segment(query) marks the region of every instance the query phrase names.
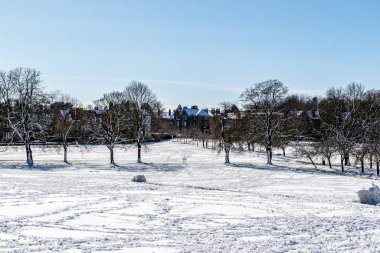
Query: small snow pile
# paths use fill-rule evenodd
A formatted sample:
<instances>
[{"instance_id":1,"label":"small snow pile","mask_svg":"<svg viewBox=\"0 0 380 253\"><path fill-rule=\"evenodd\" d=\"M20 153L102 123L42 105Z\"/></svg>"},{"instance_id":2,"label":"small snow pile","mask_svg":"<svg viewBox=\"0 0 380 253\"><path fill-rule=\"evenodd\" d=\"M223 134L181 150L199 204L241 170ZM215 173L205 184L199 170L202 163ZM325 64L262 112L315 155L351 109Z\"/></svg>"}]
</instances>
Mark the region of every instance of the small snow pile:
<instances>
[{"instance_id":1,"label":"small snow pile","mask_svg":"<svg viewBox=\"0 0 380 253\"><path fill-rule=\"evenodd\" d=\"M357 195L358 193L360 203L364 204L368 204L375 205L380 204L380 188L376 185L373 182L372 184L373 186L368 189L369 190L363 189L357 192Z\"/></svg>"},{"instance_id":2,"label":"small snow pile","mask_svg":"<svg viewBox=\"0 0 380 253\"><path fill-rule=\"evenodd\" d=\"M144 175L137 175L133 177L132 180L134 182L146 182L146 179Z\"/></svg>"}]
</instances>

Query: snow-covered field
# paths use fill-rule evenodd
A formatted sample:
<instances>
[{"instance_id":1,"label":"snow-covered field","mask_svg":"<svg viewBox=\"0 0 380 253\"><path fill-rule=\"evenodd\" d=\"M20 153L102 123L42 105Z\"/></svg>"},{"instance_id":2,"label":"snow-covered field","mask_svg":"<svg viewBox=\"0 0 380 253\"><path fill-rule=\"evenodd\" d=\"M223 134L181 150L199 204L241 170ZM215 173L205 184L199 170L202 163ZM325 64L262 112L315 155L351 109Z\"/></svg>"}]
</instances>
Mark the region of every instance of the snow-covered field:
<instances>
[{"instance_id":1,"label":"snow-covered field","mask_svg":"<svg viewBox=\"0 0 380 253\"><path fill-rule=\"evenodd\" d=\"M71 166L61 164L62 154L56 149L35 150L34 155L37 165L35 169L29 170L20 162L24 160L24 153L11 149L0 155L0 252L27 252L42 251L71 252L242 252L379 252L380 218L380 207L358 203L356 192L362 188L370 186L373 179L340 175L328 171L322 172L297 162L294 158L274 157L275 166L264 166L265 156L256 152L240 154L231 153L231 165L223 165L224 157L209 149L169 141L149 145L149 152L143 155L144 164L136 164L136 150L117 150L115 157L120 166L108 166L108 150L104 147L97 147L90 150L82 150L76 147L70 147L69 158L72 162ZM148 183L131 183L131 177L144 173ZM183 164L183 156L187 156L187 164Z\"/></svg>"}]
</instances>

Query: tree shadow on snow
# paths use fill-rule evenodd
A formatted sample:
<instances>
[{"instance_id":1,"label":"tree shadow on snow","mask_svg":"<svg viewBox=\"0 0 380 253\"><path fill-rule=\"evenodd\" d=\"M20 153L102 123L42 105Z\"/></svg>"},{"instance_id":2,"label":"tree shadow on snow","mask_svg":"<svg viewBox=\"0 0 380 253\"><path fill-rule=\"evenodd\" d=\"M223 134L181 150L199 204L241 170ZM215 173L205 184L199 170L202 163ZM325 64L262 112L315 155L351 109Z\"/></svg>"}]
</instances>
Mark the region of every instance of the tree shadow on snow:
<instances>
[{"instance_id":1,"label":"tree shadow on snow","mask_svg":"<svg viewBox=\"0 0 380 253\"><path fill-rule=\"evenodd\" d=\"M117 165L111 166L115 169L119 171L138 172L151 171L172 172L184 170L186 167L181 164L177 164L159 163L141 163L141 164L121 165Z\"/></svg>"},{"instance_id":2,"label":"tree shadow on snow","mask_svg":"<svg viewBox=\"0 0 380 253\"><path fill-rule=\"evenodd\" d=\"M22 163L10 164L4 163L6 164L0 164L0 169L22 170L39 171L48 171L65 169L72 168L72 165L64 163L52 164L36 164L31 168L27 166L29 165Z\"/></svg>"},{"instance_id":3,"label":"tree shadow on snow","mask_svg":"<svg viewBox=\"0 0 380 253\"><path fill-rule=\"evenodd\" d=\"M343 172L339 170L333 170L335 169L328 170L316 168L293 168L284 166L274 165L259 165L240 163L231 163L230 165L231 167L246 168L260 170L272 171L285 172L297 173L310 174L334 175L351 176L357 176L363 178L371 178L375 179L377 178L375 174L373 173L367 173L363 174L358 172L356 168L348 168Z\"/></svg>"}]
</instances>

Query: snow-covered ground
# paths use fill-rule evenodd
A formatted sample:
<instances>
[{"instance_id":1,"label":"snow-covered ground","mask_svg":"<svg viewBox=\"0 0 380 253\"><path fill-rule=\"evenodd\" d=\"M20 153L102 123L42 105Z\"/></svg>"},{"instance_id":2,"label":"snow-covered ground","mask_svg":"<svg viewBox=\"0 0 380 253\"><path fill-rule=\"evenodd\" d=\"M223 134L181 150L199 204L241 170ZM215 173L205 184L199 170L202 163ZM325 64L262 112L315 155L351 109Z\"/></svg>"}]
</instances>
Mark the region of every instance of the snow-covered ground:
<instances>
[{"instance_id":1,"label":"snow-covered ground","mask_svg":"<svg viewBox=\"0 0 380 253\"><path fill-rule=\"evenodd\" d=\"M356 192L362 188L370 186L373 179L340 175L325 169L324 173L297 162L297 159L275 156L275 166L264 166L265 156L256 152L231 155L231 165L223 164L224 157L209 149L169 141L149 145L149 152L143 155L144 164L136 164L136 150L117 150L115 158L119 166L108 166L108 150L102 146L87 150L70 146L69 158L72 162L71 166L61 164L62 152L54 149L34 150L37 167L29 171L21 162L24 158L23 152L12 149L0 154L0 252L23 252L45 251L68 252L239 252L379 252L380 206L359 204ZM144 173L148 183L131 182L132 177ZM183 156L187 157L187 164L183 164Z\"/></svg>"}]
</instances>

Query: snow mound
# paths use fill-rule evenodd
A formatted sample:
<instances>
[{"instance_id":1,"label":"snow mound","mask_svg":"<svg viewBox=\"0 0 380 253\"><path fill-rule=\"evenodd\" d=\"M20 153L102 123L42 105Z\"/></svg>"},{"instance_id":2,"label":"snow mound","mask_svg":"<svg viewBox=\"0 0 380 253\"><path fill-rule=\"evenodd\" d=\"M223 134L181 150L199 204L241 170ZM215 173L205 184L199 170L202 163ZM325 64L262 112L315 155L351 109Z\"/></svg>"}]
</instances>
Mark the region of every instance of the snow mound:
<instances>
[{"instance_id":1,"label":"snow mound","mask_svg":"<svg viewBox=\"0 0 380 253\"><path fill-rule=\"evenodd\" d=\"M380 204L380 189L377 185L373 184L373 186L368 189L369 190L363 189L357 192L359 199L360 203L367 204L375 205Z\"/></svg>"},{"instance_id":2,"label":"snow mound","mask_svg":"<svg viewBox=\"0 0 380 253\"><path fill-rule=\"evenodd\" d=\"M144 175L137 175L133 177L132 180L134 182L146 182L146 179Z\"/></svg>"}]
</instances>

